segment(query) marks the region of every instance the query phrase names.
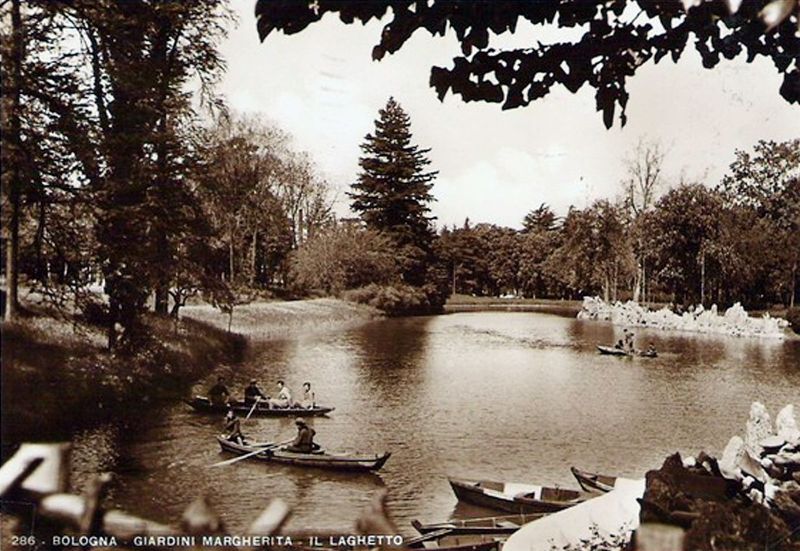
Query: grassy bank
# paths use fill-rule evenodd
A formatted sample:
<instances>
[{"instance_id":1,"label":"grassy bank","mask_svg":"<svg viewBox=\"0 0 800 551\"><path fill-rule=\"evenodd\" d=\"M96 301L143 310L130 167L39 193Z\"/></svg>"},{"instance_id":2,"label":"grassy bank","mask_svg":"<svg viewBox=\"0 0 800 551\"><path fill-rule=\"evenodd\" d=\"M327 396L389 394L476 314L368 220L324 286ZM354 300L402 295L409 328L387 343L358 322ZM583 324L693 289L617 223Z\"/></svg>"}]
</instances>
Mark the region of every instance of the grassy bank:
<instances>
[{"instance_id":1,"label":"grassy bank","mask_svg":"<svg viewBox=\"0 0 800 551\"><path fill-rule=\"evenodd\" d=\"M45 440L66 438L72 430L99 420L111 418L124 410L147 414L141 406L162 398L180 396L190 382L205 374L220 363L235 360L244 348L245 341L242 337L194 320L176 322L150 315L145 321L153 338L131 357L119 357L105 350L104 332L98 327L73 326L72 321L55 317L46 311L30 311L16 323L3 323L2 372L2 433L4 446L23 440Z\"/></svg>"},{"instance_id":2,"label":"grassy bank","mask_svg":"<svg viewBox=\"0 0 800 551\"><path fill-rule=\"evenodd\" d=\"M541 312L575 316L581 309L581 301L542 299L514 298L505 299L497 297L479 297L457 294L450 297L444 307L446 313L490 311Z\"/></svg>"},{"instance_id":3,"label":"grassy bank","mask_svg":"<svg viewBox=\"0 0 800 551\"><path fill-rule=\"evenodd\" d=\"M232 332L258 339L282 338L302 334L310 334L342 329L382 317L381 311L371 307L331 298L294 301L259 302L238 306L234 310L231 326ZM227 330L229 321L228 315L208 305L185 306L181 311L183 317L208 324L220 329Z\"/></svg>"}]
</instances>

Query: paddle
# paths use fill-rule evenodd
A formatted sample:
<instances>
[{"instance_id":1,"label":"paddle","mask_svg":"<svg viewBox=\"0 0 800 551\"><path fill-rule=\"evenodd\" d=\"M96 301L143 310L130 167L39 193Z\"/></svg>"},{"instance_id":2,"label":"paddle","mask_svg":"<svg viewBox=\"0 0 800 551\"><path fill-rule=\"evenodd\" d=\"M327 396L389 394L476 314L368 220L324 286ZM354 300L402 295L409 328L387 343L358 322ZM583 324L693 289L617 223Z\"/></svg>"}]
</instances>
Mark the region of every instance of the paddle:
<instances>
[{"instance_id":1,"label":"paddle","mask_svg":"<svg viewBox=\"0 0 800 551\"><path fill-rule=\"evenodd\" d=\"M238 456L234 458L216 463L209 466L211 468L219 467L229 465L253 456L263 452L267 450L271 449L287 444L291 443L294 439L292 439L282 442L261 447L253 451L241 456Z\"/></svg>"},{"instance_id":2,"label":"paddle","mask_svg":"<svg viewBox=\"0 0 800 551\"><path fill-rule=\"evenodd\" d=\"M255 401L249 412L245 418L245 421L249 420L249 419L256 408L262 396L258 396Z\"/></svg>"}]
</instances>

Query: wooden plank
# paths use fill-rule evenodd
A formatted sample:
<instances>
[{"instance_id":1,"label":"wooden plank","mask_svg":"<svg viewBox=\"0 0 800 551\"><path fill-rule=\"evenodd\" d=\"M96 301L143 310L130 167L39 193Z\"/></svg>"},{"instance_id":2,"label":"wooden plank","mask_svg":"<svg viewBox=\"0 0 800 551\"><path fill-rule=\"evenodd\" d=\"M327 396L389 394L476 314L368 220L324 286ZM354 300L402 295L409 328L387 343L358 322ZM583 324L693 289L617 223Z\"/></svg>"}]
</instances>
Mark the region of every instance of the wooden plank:
<instances>
[{"instance_id":1,"label":"wooden plank","mask_svg":"<svg viewBox=\"0 0 800 551\"><path fill-rule=\"evenodd\" d=\"M6 462L0 469L0 497L5 497L18 488L21 484L35 469L39 467L44 460L42 457L19 457L15 455Z\"/></svg>"}]
</instances>

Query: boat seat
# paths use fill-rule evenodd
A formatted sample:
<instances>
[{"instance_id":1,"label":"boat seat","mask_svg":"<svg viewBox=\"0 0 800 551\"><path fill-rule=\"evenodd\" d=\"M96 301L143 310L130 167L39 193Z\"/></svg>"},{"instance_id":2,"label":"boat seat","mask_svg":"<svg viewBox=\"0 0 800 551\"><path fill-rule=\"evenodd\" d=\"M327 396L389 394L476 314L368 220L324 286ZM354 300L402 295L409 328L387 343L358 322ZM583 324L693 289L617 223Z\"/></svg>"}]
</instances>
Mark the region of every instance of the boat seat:
<instances>
[{"instance_id":1,"label":"boat seat","mask_svg":"<svg viewBox=\"0 0 800 551\"><path fill-rule=\"evenodd\" d=\"M514 529L515 528L519 528L519 524L506 520L498 520L497 519L496 524L497 527Z\"/></svg>"}]
</instances>

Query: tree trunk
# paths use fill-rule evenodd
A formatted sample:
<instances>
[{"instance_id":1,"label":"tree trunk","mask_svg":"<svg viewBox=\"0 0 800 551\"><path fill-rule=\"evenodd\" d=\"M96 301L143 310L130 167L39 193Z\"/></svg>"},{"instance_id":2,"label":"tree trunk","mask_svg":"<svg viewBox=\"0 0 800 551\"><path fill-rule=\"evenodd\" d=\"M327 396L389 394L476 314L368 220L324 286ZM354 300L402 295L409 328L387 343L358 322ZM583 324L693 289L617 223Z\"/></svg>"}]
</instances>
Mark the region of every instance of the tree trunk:
<instances>
[{"instance_id":1,"label":"tree trunk","mask_svg":"<svg viewBox=\"0 0 800 551\"><path fill-rule=\"evenodd\" d=\"M701 255L701 275L700 304L705 307L705 255L704 251Z\"/></svg>"},{"instance_id":2,"label":"tree trunk","mask_svg":"<svg viewBox=\"0 0 800 551\"><path fill-rule=\"evenodd\" d=\"M250 283L251 287L255 287L256 282L257 252L257 243L258 231L256 227L253 232L253 238L251 248L251 256L250 260L251 266Z\"/></svg>"},{"instance_id":3,"label":"tree trunk","mask_svg":"<svg viewBox=\"0 0 800 551\"><path fill-rule=\"evenodd\" d=\"M795 260L792 267L792 271L791 292L789 306L790 308L794 308L795 304L796 289L797 287L796 282L797 284L797 270L798 264L797 260Z\"/></svg>"},{"instance_id":4,"label":"tree trunk","mask_svg":"<svg viewBox=\"0 0 800 551\"><path fill-rule=\"evenodd\" d=\"M229 234L229 239L228 243L229 247L229 280L232 286L234 283L234 241L233 229L231 227Z\"/></svg>"},{"instance_id":5,"label":"tree trunk","mask_svg":"<svg viewBox=\"0 0 800 551\"><path fill-rule=\"evenodd\" d=\"M4 103L3 130L9 132L5 161L9 161L7 168L8 181L4 182L8 198L9 207L6 250L6 300L4 316L5 321L13 321L17 316L19 307L18 296L19 217L21 176L20 172L21 144L20 99L22 52L22 24L20 8L20 0L12 0L11 9L11 32L8 37L8 48L11 70L5 78L4 87L8 91Z\"/></svg>"},{"instance_id":6,"label":"tree trunk","mask_svg":"<svg viewBox=\"0 0 800 551\"><path fill-rule=\"evenodd\" d=\"M168 314L168 305L169 297L168 286L162 282L158 284L155 290L155 311L157 314L166 315Z\"/></svg>"},{"instance_id":7,"label":"tree trunk","mask_svg":"<svg viewBox=\"0 0 800 551\"><path fill-rule=\"evenodd\" d=\"M639 302L641 294L642 283L643 277L643 270L642 263L637 260L637 267L634 282L633 288L632 299L635 302Z\"/></svg>"}]
</instances>

